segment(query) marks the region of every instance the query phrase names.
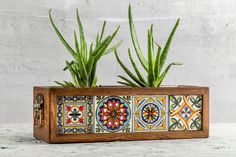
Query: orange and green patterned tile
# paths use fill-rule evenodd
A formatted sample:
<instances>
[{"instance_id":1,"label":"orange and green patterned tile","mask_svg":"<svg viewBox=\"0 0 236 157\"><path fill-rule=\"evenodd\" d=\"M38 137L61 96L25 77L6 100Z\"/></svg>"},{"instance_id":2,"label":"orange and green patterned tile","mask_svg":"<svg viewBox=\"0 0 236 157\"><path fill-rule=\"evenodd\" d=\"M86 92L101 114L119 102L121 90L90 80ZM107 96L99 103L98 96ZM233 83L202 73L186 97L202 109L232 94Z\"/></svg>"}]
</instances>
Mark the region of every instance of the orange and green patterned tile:
<instances>
[{"instance_id":1,"label":"orange and green patterned tile","mask_svg":"<svg viewBox=\"0 0 236 157\"><path fill-rule=\"evenodd\" d=\"M174 96L169 96L169 106L170 110L169 115L169 130L201 130L202 128L202 96L200 95L190 95L186 96L180 95L176 95Z\"/></svg>"}]
</instances>

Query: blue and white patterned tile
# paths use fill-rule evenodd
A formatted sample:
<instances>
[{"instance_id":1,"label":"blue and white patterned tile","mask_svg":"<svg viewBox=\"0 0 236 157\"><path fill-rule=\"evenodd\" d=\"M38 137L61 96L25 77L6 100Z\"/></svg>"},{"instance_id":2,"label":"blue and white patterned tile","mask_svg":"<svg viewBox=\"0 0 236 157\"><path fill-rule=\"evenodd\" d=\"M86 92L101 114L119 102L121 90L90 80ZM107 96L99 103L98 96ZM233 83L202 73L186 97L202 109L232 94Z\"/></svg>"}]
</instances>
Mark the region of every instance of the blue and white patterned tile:
<instances>
[{"instance_id":1,"label":"blue and white patterned tile","mask_svg":"<svg viewBox=\"0 0 236 157\"><path fill-rule=\"evenodd\" d=\"M167 122L168 104L167 106L168 101L168 97L163 95L159 95L153 96L154 95L148 96L144 95L146 96L133 96L133 132L140 132L159 131L167 131Z\"/></svg>"}]
</instances>

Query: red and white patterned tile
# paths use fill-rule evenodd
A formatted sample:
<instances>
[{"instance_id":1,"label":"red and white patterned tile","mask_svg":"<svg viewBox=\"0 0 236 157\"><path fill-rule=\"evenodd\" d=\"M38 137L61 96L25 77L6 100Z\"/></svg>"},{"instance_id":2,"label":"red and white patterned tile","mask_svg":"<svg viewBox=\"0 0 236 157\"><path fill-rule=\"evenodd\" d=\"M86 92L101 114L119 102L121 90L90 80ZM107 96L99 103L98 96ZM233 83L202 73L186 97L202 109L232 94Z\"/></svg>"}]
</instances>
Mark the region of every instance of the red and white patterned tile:
<instances>
[{"instance_id":1,"label":"red and white patterned tile","mask_svg":"<svg viewBox=\"0 0 236 157\"><path fill-rule=\"evenodd\" d=\"M95 110L96 108L95 117L95 132L98 133L102 133L127 132L131 132L132 128L132 119L131 121L132 113L132 106L131 96L96 96L95 101Z\"/></svg>"},{"instance_id":2,"label":"red and white patterned tile","mask_svg":"<svg viewBox=\"0 0 236 157\"><path fill-rule=\"evenodd\" d=\"M81 96L58 96L57 99L57 130L58 134L63 134L82 133L93 132L93 120L94 122L93 113L94 109L93 104L93 97Z\"/></svg>"}]
</instances>

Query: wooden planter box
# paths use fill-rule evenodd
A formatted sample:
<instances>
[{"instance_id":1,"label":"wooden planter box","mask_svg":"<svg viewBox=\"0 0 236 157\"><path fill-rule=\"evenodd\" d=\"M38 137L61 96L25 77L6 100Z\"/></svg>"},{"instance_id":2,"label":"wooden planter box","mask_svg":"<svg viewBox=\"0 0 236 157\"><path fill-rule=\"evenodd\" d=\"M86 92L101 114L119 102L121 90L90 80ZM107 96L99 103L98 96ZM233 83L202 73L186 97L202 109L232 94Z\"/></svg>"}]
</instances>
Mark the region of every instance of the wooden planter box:
<instances>
[{"instance_id":1,"label":"wooden planter box","mask_svg":"<svg viewBox=\"0 0 236 157\"><path fill-rule=\"evenodd\" d=\"M106 141L129 140L146 140L169 139L196 138L203 138L209 136L209 87L178 86L178 87L142 88L116 87L82 88L41 87L34 87L34 128L33 135L38 139L51 143L84 142Z\"/></svg>"}]
</instances>

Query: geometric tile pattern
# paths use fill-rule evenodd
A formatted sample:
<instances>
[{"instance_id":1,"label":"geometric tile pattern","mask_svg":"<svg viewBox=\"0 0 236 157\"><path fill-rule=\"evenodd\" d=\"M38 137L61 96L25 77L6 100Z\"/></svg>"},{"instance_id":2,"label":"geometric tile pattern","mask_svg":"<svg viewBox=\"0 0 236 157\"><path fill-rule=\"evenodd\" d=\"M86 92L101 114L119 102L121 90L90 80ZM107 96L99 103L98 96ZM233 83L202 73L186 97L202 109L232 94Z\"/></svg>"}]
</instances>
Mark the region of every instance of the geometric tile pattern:
<instances>
[{"instance_id":1,"label":"geometric tile pattern","mask_svg":"<svg viewBox=\"0 0 236 157\"><path fill-rule=\"evenodd\" d=\"M169 130L201 130L202 126L202 96L200 95L190 95L186 96L180 95L174 95L176 96L171 96L169 97L170 119L169 124Z\"/></svg>"},{"instance_id":2,"label":"geometric tile pattern","mask_svg":"<svg viewBox=\"0 0 236 157\"><path fill-rule=\"evenodd\" d=\"M130 132L131 130L131 112L132 114L131 107L131 97L129 96L96 96L95 102L96 106L95 105L96 111L96 118L95 127L96 133L113 132Z\"/></svg>"},{"instance_id":3,"label":"geometric tile pattern","mask_svg":"<svg viewBox=\"0 0 236 157\"><path fill-rule=\"evenodd\" d=\"M57 99L57 133L60 134L81 133L88 133L93 131L93 105L93 101L92 97L80 96L58 96Z\"/></svg>"},{"instance_id":4,"label":"geometric tile pattern","mask_svg":"<svg viewBox=\"0 0 236 157\"><path fill-rule=\"evenodd\" d=\"M92 133L103 133L138 132L148 132L169 131L202 130L202 117L203 95L170 95L172 96L164 95L137 95L135 96L57 96L57 134L69 134Z\"/></svg>"},{"instance_id":5,"label":"geometric tile pattern","mask_svg":"<svg viewBox=\"0 0 236 157\"><path fill-rule=\"evenodd\" d=\"M134 96L133 99L133 108L134 114L133 127L133 131L135 132L142 131L140 132L153 131L166 131L168 127L167 126L167 113L168 115L167 107L168 97L166 96Z\"/></svg>"},{"instance_id":6,"label":"geometric tile pattern","mask_svg":"<svg viewBox=\"0 0 236 157\"><path fill-rule=\"evenodd\" d=\"M64 105L64 109L63 109L65 113L64 121L64 125L67 126L81 126L79 125L84 126L86 122L85 112L86 104L87 103L67 103Z\"/></svg>"}]
</instances>

